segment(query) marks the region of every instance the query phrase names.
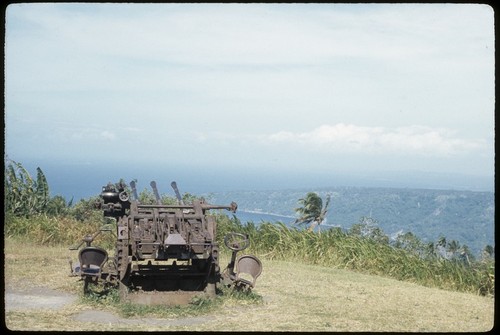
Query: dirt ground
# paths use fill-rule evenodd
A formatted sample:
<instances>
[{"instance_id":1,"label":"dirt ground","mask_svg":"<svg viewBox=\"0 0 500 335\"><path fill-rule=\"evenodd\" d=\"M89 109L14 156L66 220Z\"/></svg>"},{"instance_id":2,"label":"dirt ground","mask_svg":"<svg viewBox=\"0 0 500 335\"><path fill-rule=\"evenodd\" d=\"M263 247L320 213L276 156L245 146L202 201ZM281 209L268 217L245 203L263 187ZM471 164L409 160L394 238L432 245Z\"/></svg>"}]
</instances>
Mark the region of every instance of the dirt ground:
<instances>
[{"instance_id":1,"label":"dirt ground","mask_svg":"<svg viewBox=\"0 0 500 335\"><path fill-rule=\"evenodd\" d=\"M17 288L7 287L5 290L5 312L14 311L25 311L43 309L60 310L76 302L79 297L68 293L60 292L46 287ZM122 318L110 312L90 310L83 310L74 315L74 321L106 324L135 325L164 326L182 326L202 324L211 320L207 317L197 317L179 318L174 320L147 318Z\"/></svg>"},{"instance_id":2,"label":"dirt ground","mask_svg":"<svg viewBox=\"0 0 500 335\"><path fill-rule=\"evenodd\" d=\"M77 300L77 297L70 294L56 291L48 288L38 287L15 289L7 287L5 291L5 311L16 310L45 309L60 309L71 304Z\"/></svg>"}]
</instances>

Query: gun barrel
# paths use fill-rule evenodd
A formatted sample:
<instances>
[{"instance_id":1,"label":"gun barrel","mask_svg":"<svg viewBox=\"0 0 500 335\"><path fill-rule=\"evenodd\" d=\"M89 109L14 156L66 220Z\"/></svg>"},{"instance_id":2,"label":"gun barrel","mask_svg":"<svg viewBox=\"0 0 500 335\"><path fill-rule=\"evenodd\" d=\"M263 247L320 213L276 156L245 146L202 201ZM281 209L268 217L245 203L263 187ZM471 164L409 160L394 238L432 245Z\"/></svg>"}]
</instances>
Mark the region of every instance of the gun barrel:
<instances>
[{"instance_id":1,"label":"gun barrel","mask_svg":"<svg viewBox=\"0 0 500 335\"><path fill-rule=\"evenodd\" d=\"M184 205L184 203L182 199L181 195L178 189L177 185L175 181L172 181L171 184L171 186L173 189L177 198L179 204Z\"/></svg>"},{"instance_id":2,"label":"gun barrel","mask_svg":"<svg viewBox=\"0 0 500 335\"><path fill-rule=\"evenodd\" d=\"M139 201L139 198L137 192L136 185L135 181L131 181L130 184L135 200Z\"/></svg>"},{"instance_id":3,"label":"gun barrel","mask_svg":"<svg viewBox=\"0 0 500 335\"><path fill-rule=\"evenodd\" d=\"M158 191L157 186L155 181L151 181L150 184L152 188L158 205L161 205L161 199Z\"/></svg>"}]
</instances>

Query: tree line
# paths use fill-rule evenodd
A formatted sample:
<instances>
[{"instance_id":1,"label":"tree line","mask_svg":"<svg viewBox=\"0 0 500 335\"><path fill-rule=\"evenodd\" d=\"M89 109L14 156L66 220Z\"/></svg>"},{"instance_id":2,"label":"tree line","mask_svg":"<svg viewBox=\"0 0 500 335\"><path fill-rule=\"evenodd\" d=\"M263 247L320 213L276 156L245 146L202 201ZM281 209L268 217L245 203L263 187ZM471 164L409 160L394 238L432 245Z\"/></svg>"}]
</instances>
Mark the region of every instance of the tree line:
<instances>
[{"instance_id":1,"label":"tree line","mask_svg":"<svg viewBox=\"0 0 500 335\"><path fill-rule=\"evenodd\" d=\"M442 236L436 241L425 243L417 236L411 232L399 233L393 238L388 237L379 226L377 220L371 217L362 216L358 223L353 224L349 230L349 234L370 238L378 242L383 243L390 244L397 248L400 248L424 258L439 258L463 262L469 265L476 259L466 244L461 245L459 241L455 240L447 241L446 237ZM294 209L298 216L294 223L300 225L309 225L309 230L312 231L317 227L320 234L321 224L325 221L331 199L328 193L323 206L323 199L315 192L308 192L304 198L300 198L298 202L301 206ZM486 245L482 252L481 257L484 259L493 259L494 255L494 248L490 245Z\"/></svg>"}]
</instances>

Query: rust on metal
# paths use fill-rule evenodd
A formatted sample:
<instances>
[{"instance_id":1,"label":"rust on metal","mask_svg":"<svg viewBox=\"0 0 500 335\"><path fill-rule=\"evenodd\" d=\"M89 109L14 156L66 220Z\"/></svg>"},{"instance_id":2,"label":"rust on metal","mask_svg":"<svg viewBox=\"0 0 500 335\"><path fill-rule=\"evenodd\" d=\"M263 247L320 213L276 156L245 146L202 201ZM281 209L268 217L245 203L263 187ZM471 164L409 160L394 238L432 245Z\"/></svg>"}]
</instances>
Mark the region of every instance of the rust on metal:
<instances>
[{"instance_id":1,"label":"rust on metal","mask_svg":"<svg viewBox=\"0 0 500 335\"><path fill-rule=\"evenodd\" d=\"M209 210L220 209L236 212L238 205L234 202L228 205L215 205L207 203L202 199L193 200L191 204L185 204L175 182L170 183L178 201L177 205L163 204L155 181L150 182L157 204L140 204L134 180L129 191L124 183L110 184L103 187L98 205L105 217L113 218L116 223L116 234L115 255L109 258L106 250L91 244L102 230L92 235L85 236L79 246L69 249L78 250L78 264L70 266L72 275L80 277L84 282L84 292L88 292L90 285L102 284L106 287L114 286L119 288L121 298L135 303L152 304L181 304L200 294L211 297L216 295L218 285L225 285L238 289L248 290L255 287L255 283L262 270L262 264L256 256L244 255L238 258L237 253L249 247L249 239L247 235L236 233L229 233L224 239L225 246L232 250L231 260L223 272L219 269L219 248L216 238L216 220ZM129 193L133 194L133 201Z\"/></svg>"}]
</instances>

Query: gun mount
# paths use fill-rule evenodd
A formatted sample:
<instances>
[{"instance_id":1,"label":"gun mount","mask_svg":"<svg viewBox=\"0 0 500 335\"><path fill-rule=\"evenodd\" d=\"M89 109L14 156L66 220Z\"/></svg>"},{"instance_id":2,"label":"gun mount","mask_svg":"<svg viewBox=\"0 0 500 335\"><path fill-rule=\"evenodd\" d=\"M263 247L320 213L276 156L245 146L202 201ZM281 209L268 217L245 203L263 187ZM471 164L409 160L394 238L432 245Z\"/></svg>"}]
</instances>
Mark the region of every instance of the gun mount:
<instances>
[{"instance_id":1,"label":"gun mount","mask_svg":"<svg viewBox=\"0 0 500 335\"><path fill-rule=\"evenodd\" d=\"M103 187L98 205L105 217L113 218L116 222L116 241L114 257L108 259L108 253L104 249L91 245L94 239L100 233L85 236L77 249L85 242L85 246L78 253L79 263L76 267L71 266L72 274L85 280L84 292L88 292L90 284L118 285L121 298L149 304L168 303L168 292L185 292L189 297L202 292L209 296L215 296L217 285L222 284L239 289L252 289L255 285L255 281L262 271L262 263L254 256L248 255L237 258L236 253L249 246L248 236L235 233L227 234L223 243L232 250L232 259L222 274L219 265L219 248L216 238L217 222L209 210L227 210L235 213L238 205L234 202L228 205L215 205L207 203L202 199L193 200L191 204L184 203L175 182L171 182L178 204L163 204L155 182L150 182L157 204L141 204L137 194L135 181L130 183L133 201L124 183L110 184Z\"/></svg>"}]
</instances>

